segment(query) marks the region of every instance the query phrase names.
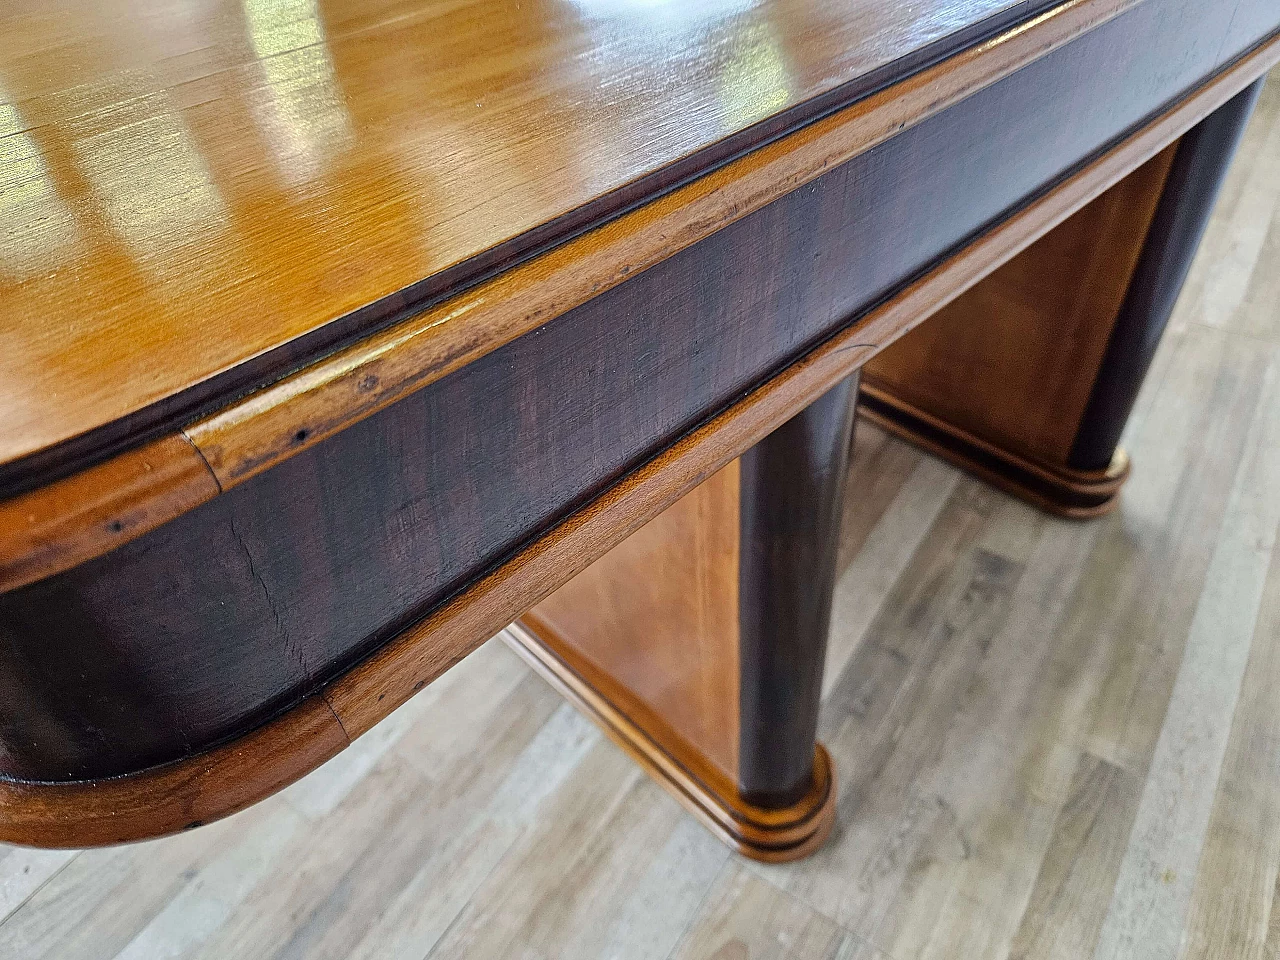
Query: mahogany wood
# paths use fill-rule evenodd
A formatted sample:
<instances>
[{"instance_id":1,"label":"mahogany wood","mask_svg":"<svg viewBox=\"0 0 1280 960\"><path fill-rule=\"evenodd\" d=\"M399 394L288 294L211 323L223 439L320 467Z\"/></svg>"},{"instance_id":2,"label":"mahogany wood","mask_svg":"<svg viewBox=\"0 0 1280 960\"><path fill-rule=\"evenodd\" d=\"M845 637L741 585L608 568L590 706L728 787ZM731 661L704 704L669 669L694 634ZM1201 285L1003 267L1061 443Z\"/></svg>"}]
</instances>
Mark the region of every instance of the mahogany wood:
<instances>
[{"instance_id":1,"label":"mahogany wood","mask_svg":"<svg viewBox=\"0 0 1280 960\"><path fill-rule=\"evenodd\" d=\"M1002 225L938 263L866 314L858 324L844 327L796 363L639 466L621 486L611 486L584 506L571 505L569 518L542 537L516 547L506 563L470 582L469 589L438 607L416 625L322 689L351 737L360 733L503 622L524 609L710 473L740 453L872 355L878 348L973 282L1181 132L1195 115L1221 102L1249 73L1269 66L1275 48L1267 47L1131 140L1104 155L1099 163L1066 180L1060 189L1024 206ZM176 535L191 518L251 487L247 483L185 516L79 569L113 560L161 533ZM138 771L94 789L121 790L156 782L160 772ZM77 813L74 804L58 809L64 834L74 833ZM31 810L43 788L32 783L13 803ZM201 782L208 808L217 810L219 791L210 778ZM257 558L238 542L249 576L256 576ZM327 458L313 462L309 469L337 469ZM212 656L225 654L220 641L210 644ZM288 724L292 711L270 725ZM281 636L273 633L276 655ZM226 756L217 750L204 758Z\"/></svg>"},{"instance_id":2,"label":"mahogany wood","mask_svg":"<svg viewBox=\"0 0 1280 960\"><path fill-rule=\"evenodd\" d=\"M127 451L91 470L75 474L32 492L0 501L0 591L14 589L71 568L129 542L215 497L221 491L206 462L187 438L172 434Z\"/></svg>"},{"instance_id":3,"label":"mahogany wood","mask_svg":"<svg viewBox=\"0 0 1280 960\"><path fill-rule=\"evenodd\" d=\"M751 803L765 808L790 806L813 787L812 761L836 566L836 552L859 377L858 373L841 382L741 457L740 510L739 634L741 675L739 790Z\"/></svg>"},{"instance_id":4,"label":"mahogany wood","mask_svg":"<svg viewBox=\"0 0 1280 960\"><path fill-rule=\"evenodd\" d=\"M600 725L603 731L722 841L748 857L767 862L789 861L807 856L823 843L834 824L836 778L830 755L820 744L814 749L812 789L796 803L786 808L757 808L732 792L730 787L710 788L705 777L696 775L669 753L665 746L650 738L651 729L640 726L588 682L565 660L553 653L542 635L535 635L522 623L515 623L504 634L510 646L567 699Z\"/></svg>"},{"instance_id":5,"label":"mahogany wood","mask_svg":"<svg viewBox=\"0 0 1280 960\"><path fill-rule=\"evenodd\" d=\"M1130 461L1124 450L1117 450L1106 470L1084 471L1022 457L1005 447L998 447L979 436L967 432L869 384L861 393L860 415L884 429L960 467L1043 510L1074 519L1091 519L1115 509L1120 489L1130 473Z\"/></svg>"},{"instance_id":6,"label":"mahogany wood","mask_svg":"<svg viewBox=\"0 0 1280 960\"><path fill-rule=\"evenodd\" d=\"M133 776L111 780L58 783L32 783L0 778L0 840L44 847L80 847L116 844L192 829L235 812L287 786L346 747L350 742L328 704L318 696L298 702L285 717L199 756Z\"/></svg>"},{"instance_id":7,"label":"mahogany wood","mask_svg":"<svg viewBox=\"0 0 1280 960\"><path fill-rule=\"evenodd\" d=\"M836 795L826 769L814 770L815 754L827 763L815 740L842 497L857 394L857 374L843 381L519 619L515 637L524 655L632 752L647 757L646 766L664 786L719 824L737 850L772 861L806 854L829 828Z\"/></svg>"}]
</instances>

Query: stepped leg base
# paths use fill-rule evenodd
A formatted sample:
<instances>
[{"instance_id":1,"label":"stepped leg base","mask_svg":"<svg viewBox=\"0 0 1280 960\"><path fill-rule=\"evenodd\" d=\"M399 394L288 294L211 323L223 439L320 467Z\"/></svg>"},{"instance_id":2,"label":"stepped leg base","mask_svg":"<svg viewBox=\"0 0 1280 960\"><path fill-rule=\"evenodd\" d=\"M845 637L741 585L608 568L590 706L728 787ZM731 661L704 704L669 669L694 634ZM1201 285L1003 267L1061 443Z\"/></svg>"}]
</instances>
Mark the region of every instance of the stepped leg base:
<instances>
[{"instance_id":1,"label":"stepped leg base","mask_svg":"<svg viewBox=\"0 0 1280 960\"><path fill-rule=\"evenodd\" d=\"M831 831L835 819L836 797L834 769L830 755L820 743L815 746L813 785L804 797L790 806L777 809L763 809L743 800L733 785L692 769L666 750L635 721L584 678L580 672L552 648L556 641L531 617L516 622L503 633L504 641L555 689L593 721L671 795L717 837L741 855L764 862L783 862L803 858L821 846Z\"/></svg>"},{"instance_id":2,"label":"stepped leg base","mask_svg":"<svg viewBox=\"0 0 1280 960\"><path fill-rule=\"evenodd\" d=\"M1130 463L1126 453L1119 449L1106 471L1079 471L1063 466L1035 461L997 446L914 407L873 386L863 384L858 410L860 416L890 433L937 456L1042 510L1071 519L1089 519L1109 513L1118 505L1120 489L1130 473Z\"/></svg>"}]
</instances>

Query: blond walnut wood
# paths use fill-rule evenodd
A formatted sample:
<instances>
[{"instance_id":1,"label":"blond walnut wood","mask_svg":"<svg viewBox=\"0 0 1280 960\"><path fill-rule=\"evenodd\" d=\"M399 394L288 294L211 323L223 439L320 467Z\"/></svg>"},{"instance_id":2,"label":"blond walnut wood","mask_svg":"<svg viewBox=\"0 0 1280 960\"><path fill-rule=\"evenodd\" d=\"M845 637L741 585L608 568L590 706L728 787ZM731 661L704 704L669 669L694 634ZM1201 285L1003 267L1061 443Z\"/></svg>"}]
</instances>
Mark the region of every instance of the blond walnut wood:
<instances>
[{"instance_id":1,"label":"blond walnut wood","mask_svg":"<svg viewBox=\"0 0 1280 960\"><path fill-rule=\"evenodd\" d=\"M13 348L0 353L0 465L41 453L100 429L127 435L129 418L195 413L291 368L341 337L427 306L428 279L440 278L432 296L455 292L454 267L509 263L502 244L524 236L528 254L542 242L532 232L584 212L594 201L725 140L727 136L863 77L1017 4L1010 0L937 0L908 8L890 0L832 6L787 0L737 7L707 0L679 5L679 14L626 5L390 4L186 6L157 0L113 14L88 3L45 18L37 5L14 7L0 24L9 41L0 55L0 133L16 153L22 190L6 209L5 267L0 270L0 318ZM539 278L539 295L455 303L319 372L232 412L197 438L224 484L292 450L299 436L316 438L495 347L812 178L825 168L957 101L1135 4L1136 0L1070 0L1030 25L946 61L866 100L840 123L823 122L790 147L750 160L755 176L715 202L674 201L685 213L659 224L648 214L636 243L619 244L616 231L597 258L576 250L568 274L550 262L504 283ZM222 434L225 426L270 413L254 430Z\"/></svg>"},{"instance_id":2,"label":"blond walnut wood","mask_svg":"<svg viewBox=\"0 0 1280 960\"><path fill-rule=\"evenodd\" d=\"M711 766L718 781L735 784L738 772L739 722L738 570L739 566L739 462L735 459L520 618L528 630L543 639L597 689L687 765Z\"/></svg>"}]
</instances>

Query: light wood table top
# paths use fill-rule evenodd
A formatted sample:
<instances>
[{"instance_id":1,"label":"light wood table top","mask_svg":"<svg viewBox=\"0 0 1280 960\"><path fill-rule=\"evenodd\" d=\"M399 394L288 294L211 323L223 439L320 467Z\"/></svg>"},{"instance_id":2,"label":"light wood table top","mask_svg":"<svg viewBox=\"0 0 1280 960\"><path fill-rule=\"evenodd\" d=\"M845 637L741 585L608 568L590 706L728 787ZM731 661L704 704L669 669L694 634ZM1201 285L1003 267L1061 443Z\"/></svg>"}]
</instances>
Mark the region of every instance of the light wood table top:
<instances>
[{"instance_id":1,"label":"light wood table top","mask_svg":"<svg viewBox=\"0 0 1280 960\"><path fill-rule=\"evenodd\" d=\"M1049 4L994 0L843 0L484 0L472 4L426 0L88 3L72 0L52 5L19 1L0 17L0 316L0 467L103 430L136 437L162 422L187 419L324 351L698 172Z\"/></svg>"}]
</instances>

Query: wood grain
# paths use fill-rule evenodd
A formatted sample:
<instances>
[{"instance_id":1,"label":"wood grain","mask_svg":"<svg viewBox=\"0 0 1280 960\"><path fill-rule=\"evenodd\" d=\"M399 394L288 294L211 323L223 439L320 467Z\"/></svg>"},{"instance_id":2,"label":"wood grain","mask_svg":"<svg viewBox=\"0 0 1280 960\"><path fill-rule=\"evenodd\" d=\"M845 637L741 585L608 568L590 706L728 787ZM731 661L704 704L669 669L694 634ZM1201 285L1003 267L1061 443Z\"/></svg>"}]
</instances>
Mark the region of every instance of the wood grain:
<instances>
[{"instance_id":1,"label":"wood grain","mask_svg":"<svg viewBox=\"0 0 1280 960\"><path fill-rule=\"evenodd\" d=\"M233 813L285 787L347 746L349 741L332 710L322 698L314 697L296 705L282 718L199 757L130 778L58 784L30 784L0 778L0 840L47 847L77 847L114 844L191 829Z\"/></svg>"},{"instance_id":2,"label":"wood grain","mask_svg":"<svg viewBox=\"0 0 1280 960\"><path fill-rule=\"evenodd\" d=\"M1122 450L1117 450L1109 468L1097 471L1081 471L1049 462L1025 458L979 435L975 435L907 402L875 385L868 385L862 393L864 418L889 432L1046 511L1074 519L1093 519L1116 508L1120 489L1130 473L1130 457Z\"/></svg>"},{"instance_id":3,"label":"wood grain","mask_svg":"<svg viewBox=\"0 0 1280 960\"><path fill-rule=\"evenodd\" d=\"M436 343L437 337L463 330L464 318L494 309L519 309L511 327L503 319L501 340L510 338L603 288L597 281L575 288L578 292L565 299L558 281L545 288L552 298L540 305L530 287L545 268L567 269L593 251L603 257L595 263L617 266L613 284L653 261L629 261L624 254L636 240L638 250L660 240L661 257L669 252L666 241L677 233L684 238L675 247L698 237L701 224L726 222L698 204L713 201L730 220L786 190L841 158L893 133L894 124L904 124L919 111L941 106L934 88L917 78L885 100L885 107L908 112L878 118L868 131L856 117L843 127L835 122L840 115L814 125L742 160L762 164L763 176L743 195L726 190L740 171L732 165L575 242L499 276L493 283L449 302L452 306L386 331L303 372L264 393L258 393L189 430L225 486L241 482L246 477L314 445L354 419L362 418L474 356L462 339L459 354L451 347L443 355L417 353L418 347ZM1220 79L1186 100L1183 110L1151 129L1159 137L1174 137L1215 105L1248 75L1264 69L1273 59L1274 45L1268 45L1236 64ZM1019 46L1040 27L1030 28L1000 43L947 62L968 78L963 89L978 88L1040 46ZM1075 4L1043 21L1054 24L1051 47L1095 25L1085 5ZM844 269L843 277L866 282L870 295L895 280L860 267ZM149 511L148 499L164 499L167 491L137 491L133 509ZM970 216L954 226L952 240L959 240L977 224ZM1126 164L1147 156L1145 145L1123 155ZM699 229L682 234L675 226L685 214L694 217L685 224ZM1018 191L1002 180L997 187L1007 201ZM1116 182L1119 171L1107 171L1097 188ZM836 314L858 308L853 304L822 307ZM222 445L243 441L251 444L240 453ZM1015 165L1021 177L1029 173L1026 161ZM67 528L66 537L83 536L79 528ZM647 239L641 242L630 231L641 228ZM918 256L926 260L932 252L920 249ZM1038 143L1045 138L1035 135L1029 138ZM792 170L791 159L801 164ZM1075 132L1087 139L1084 129Z\"/></svg>"},{"instance_id":4,"label":"wood grain","mask_svg":"<svg viewBox=\"0 0 1280 960\"><path fill-rule=\"evenodd\" d=\"M139 429L222 402L336 345L650 197L749 148L1024 19L1048 3L1013 0L940 0L907 10L888 0L832 6L789 0L739 7L711 1L682 4L679 17L624 6L395 3L255 6L224 1L199 7L156 0L109 13L88 2L45 18L38 4L10 6L2 25L9 42L0 66L5 139L22 166L14 171L23 189L7 212L2 324L7 333L0 405L9 412L0 441L4 465L62 444L99 453ZM1129 3L1107 0L1089 6L1113 10Z\"/></svg>"},{"instance_id":5,"label":"wood grain","mask_svg":"<svg viewBox=\"0 0 1280 960\"><path fill-rule=\"evenodd\" d=\"M576 512L552 534L518 551L503 567L487 575L327 687L326 694L352 737L358 736L493 633L735 457L866 360L877 349L979 279L1132 168L1182 132L1193 116L1222 102L1260 61L1241 62L1242 76L1228 75L1201 90L1182 105L1185 112L1165 116L1059 187L926 274L868 315L860 326L845 331L722 414L692 432L630 476L629 481ZM1267 48L1256 56L1272 57L1275 48Z\"/></svg>"},{"instance_id":6,"label":"wood grain","mask_svg":"<svg viewBox=\"0 0 1280 960\"><path fill-rule=\"evenodd\" d=\"M807 855L825 838L835 806L827 757L815 738L848 453L851 444L858 374L842 382L526 614L510 629L514 647L614 737L667 787L746 855L772 861Z\"/></svg>"},{"instance_id":7,"label":"wood grain","mask_svg":"<svg viewBox=\"0 0 1280 960\"><path fill-rule=\"evenodd\" d=\"M0 501L0 592L12 590L78 565L128 543L218 495L220 489L206 462L185 436L168 436L128 451L92 468L28 493Z\"/></svg>"},{"instance_id":8,"label":"wood grain","mask_svg":"<svg viewBox=\"0 0 1280 960\"><path fill-rule=\"evenodd\" d=\"M832 829L836 809L835 772L829 753L820 744L815 746L807 792L784 806L758 807L740 794L736 786L690 749L678 755L667 751L666 744L654 739L642 725L622 711L588 679L574 668L573 661L561 657L520 623L510 625L504 638L527 663L578 709L597 723L610 739L622 749L720 840L747 857L765 862L782 862L803 858L820 847Z\"/></svg>"},{"instance_id":9,"label":"wood grain","mask_svg":"<svg viewBox=\"0 0 1280 960\"><path fill-rule=\"evenodd\" d=\"M868 385L963 431L1028 460L1066 465L1094 382L1087 372L1099 368L1160 197L1176 146L1170 146L869 363L865 374Z\"/></svg>"},{"instance_id":10,"label":"wood grain","mask_svg":"<svg viewBox=\"0 0 1280 960\"><path fill-rule=\"evenodd\" d=\"M578 672L587 671L594 686L657 739L678 756L696 748L700 762L712 765L726 783L737 783L739 759L739 460L733 461L617 546L521 618L542 638L557 638L561 657L574 652Z\"/></svg>"}]
</instances>

